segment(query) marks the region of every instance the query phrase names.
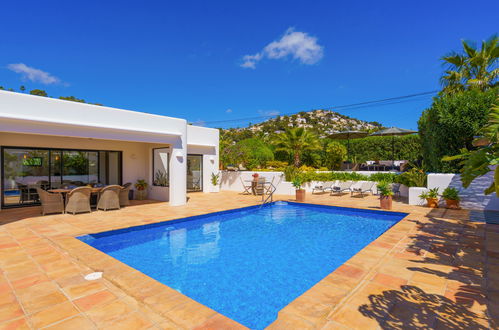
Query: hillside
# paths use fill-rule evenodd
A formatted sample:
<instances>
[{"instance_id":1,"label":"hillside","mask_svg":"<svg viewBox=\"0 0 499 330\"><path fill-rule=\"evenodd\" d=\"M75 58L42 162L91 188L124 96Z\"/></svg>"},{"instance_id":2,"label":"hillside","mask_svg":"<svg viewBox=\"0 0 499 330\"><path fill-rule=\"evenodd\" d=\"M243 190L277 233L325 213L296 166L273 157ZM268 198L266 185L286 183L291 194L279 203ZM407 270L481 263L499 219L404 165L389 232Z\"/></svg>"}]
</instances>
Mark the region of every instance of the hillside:
<instances>
[{"instance_id":1,"label":"hillside","mask_svg":"<svg viewBox=\"0 0 499 330\"><path fill-rule=\"evenodd\" d=\"M312 131L322 138L334 132L346 130L354 130L369 131L381 129L382 125L376 122L368 122L346 116L336 112L328 110L319 110L304 112L300 112L296 114L288 116L278 116L257 124L251 124L245 128L238 128L224 129L224 132L232 136L235 141L256 135L266 135L280 132L292 127L303 127Z\"/></svg>"}]
</instances>

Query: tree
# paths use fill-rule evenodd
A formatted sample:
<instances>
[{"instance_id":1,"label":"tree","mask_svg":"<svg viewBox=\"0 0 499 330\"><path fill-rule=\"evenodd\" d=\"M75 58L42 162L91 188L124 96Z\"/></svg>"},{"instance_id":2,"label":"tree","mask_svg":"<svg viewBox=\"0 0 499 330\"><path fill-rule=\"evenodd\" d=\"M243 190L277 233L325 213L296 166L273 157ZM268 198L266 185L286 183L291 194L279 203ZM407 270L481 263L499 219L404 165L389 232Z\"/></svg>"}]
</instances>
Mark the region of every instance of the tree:
<instances>
[{"instance_id":1,"label":"tree","mask_svg":"<svg viewBox=\"0 0 499 330\"><path fill-rule=\"evenodd\" d=\"M244 157L243 161L245 166L250 169L263 166L265 165L267 161L271 161L274 160L274 155L271 149L266 145L262 139L256 138L250 138L241 141L237 143L241 148L243 152Z\"/></svg>"},{"instance_id":2,"label":"tree","mask_svg":"<svg viewBox=\"0 0 499 330\"><path fill-rule=\"evenodd\" d=\"M495 193L499 198L499 97L497 97L495 105L492 106L488 115L488 119L487 124L478 132L482 135L473 141L478 145L477 149L471 151L467 149L463 148L460 155L449 157L444 157L444 160L449 161L460 159L462 160L461 180L464 187L467 188L473 180L488 173L493 170L491 166L495 166L494 175L493 179L490 185L483 193L488 194Z\"/></svg>"},{"instance_id":3,"label":"tree","mask_svg":"<svg viewBox=\"0 0 499 330\"><path fill-rule=\"evenodd\" d=\"M25 92L26 89L24 85L21 85L20 87L20 91L23 92Z\"/></svg>"},{"instance_id":4,"label":"tree","mask_svg":"<svg viewBox=\"0 0 499 330\"><path fill-rule=\"evenodd\" d=\"M34 95L46 97L49 95L46 92L46 91L38 89L33 89L35 90L31 90L30 93L32 95Z\"/></svg>"},{"instance_id":5,"label":"tree","mask_svg":"<svg viewBox=\"0 0 499 330\"><path fill-rule=\"evenodd\" d=\"M431 107L423 112L418 122L419 131L422 147L422 153L425 169L432 172L439 172L458 173L462 166L458 161L443 162L442 157L460 154L462 148L471 149L473 140L478 133L480 129L487 121L487 113L494 102L499 88L494 88L487 91L481 91L477 89L473 89L455 94L442 94L435 98Z\"/></svg>"},{"instance_id":6,"label":"tree","mask_svg":"<svg viewBox=\"0 0 499 330\"><path fill-rule=\"evenodd\" d=\"M77 97L71 96L62 96L60 97L59 98L59 99L64 100L76 102L82 103L86 103L85 100L76 98Z\"/></svg>"},{"instance_id":7,"label":"tree","mask_svg":"<svg viewBox=\"0 0 499 330\"><path fill-rule=\"evenodd\" d=\"M285 152L293 158L293 162L295 167L299 167L301 163L301 157L304 152L317 150L320 149L320 145L318 139L316 135L306 130L302 126L297 128L287 129L285 132L277 135L274 142L277 151L281 151Z\"/></svg>"},{"instance_id":8,"label":"tree","mask_svg":"<svg viewBox=\"0 0 499 330\"><path fill-rule=\"evenodd\" d=\"M480 90L484 90L497 85L497 79L499 76L499 69L497 66L499 55L499 38L496 34L486 41L482 41L480 50L472 43L462 40L463 51L461 53L453 52L443 57L444 64L447 68L441 79L443 87L443 93L452 94L466 90L475 88Z\"/></svg>"},{"instance_id":9,"label":"tree","mask_svg":"<svg viewBox=\"0 0 499 330\"><path fill-rule=\"evenodd\" d=\"M328 143L326 150L326 163L328 168L332 170L340 170L342 162L346 159L347 151L346 147L342 144L336 141Z\"/></svg>"}]
</instances>

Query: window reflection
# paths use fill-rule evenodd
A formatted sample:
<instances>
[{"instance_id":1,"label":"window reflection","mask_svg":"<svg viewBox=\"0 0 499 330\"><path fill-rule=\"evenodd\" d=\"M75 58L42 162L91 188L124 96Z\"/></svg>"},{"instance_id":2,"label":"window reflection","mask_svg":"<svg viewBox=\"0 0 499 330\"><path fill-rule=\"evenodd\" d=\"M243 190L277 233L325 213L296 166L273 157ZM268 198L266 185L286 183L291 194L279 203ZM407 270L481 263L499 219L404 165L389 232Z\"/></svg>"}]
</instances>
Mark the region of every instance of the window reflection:
<instances>
[{"instance_id":1,"label":"window reflection","mask_svg":"<svg viewBox=\"0 0 499 330\"><path fill-rule=\"evenodd\" d=\"M121 152L99 151L69 150L18 148L3 148L2 174L3 178L2 201L4 206L16 206L31 205L39 203L39 199L36 189L54 189L67 186L71 187L97 183L110 184L121 184Z\"/></svg>"}]
</instances>

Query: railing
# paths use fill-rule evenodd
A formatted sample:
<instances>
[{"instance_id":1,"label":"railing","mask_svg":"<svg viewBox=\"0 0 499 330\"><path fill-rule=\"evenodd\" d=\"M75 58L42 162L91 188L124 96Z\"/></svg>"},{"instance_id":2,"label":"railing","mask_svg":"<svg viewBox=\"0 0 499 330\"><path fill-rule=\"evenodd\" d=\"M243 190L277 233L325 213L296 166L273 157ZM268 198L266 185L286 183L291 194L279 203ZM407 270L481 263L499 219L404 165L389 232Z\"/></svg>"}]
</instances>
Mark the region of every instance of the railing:
<instances>
[{"instance_id":1,"label":"railing","mask_svg":"<svg viewBox=\"0 0 499 330\"><path fill-rule=\"evenodd\" d=\"M277 188L276 188L271 181L269 184L268 182L268 187L264 187L264 190L262 194L262 204L260 205L264 205L264 204L273 202L273 195ZM268 193L266 198L266 193ZM270 198L270 202L269 200Z\"/></svg>"}]
</instances>

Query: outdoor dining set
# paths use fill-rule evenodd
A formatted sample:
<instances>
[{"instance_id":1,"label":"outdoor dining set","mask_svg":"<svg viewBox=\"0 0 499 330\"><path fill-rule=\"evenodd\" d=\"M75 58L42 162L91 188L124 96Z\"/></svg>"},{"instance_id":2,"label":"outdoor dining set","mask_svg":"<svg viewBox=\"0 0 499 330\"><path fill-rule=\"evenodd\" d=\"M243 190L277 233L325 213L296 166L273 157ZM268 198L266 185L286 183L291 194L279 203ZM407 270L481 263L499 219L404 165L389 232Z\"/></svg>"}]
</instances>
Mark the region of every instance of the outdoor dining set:
<instances>
[{"instance_id":1,"label":"outdoor dining set","mask_svg":"<svg viewBox=\"0 0 499 330\"><path fill-rule=\"evenodd\" d=\"M121 207L130 205L129 198L129 194L132 184L127 182L124 186L116 185L109 185L107 186L101 185L74 187L63 187L55 189L51 189L45 190L41 188L36 188L37 193L41 204L41 211L43 215L51 213L69 213L73 214L92 211L92 200L96 201L95 210L109 210L120 209ZM91 197L96 196L96 198Z\"/></svg>"}]
</instances>

